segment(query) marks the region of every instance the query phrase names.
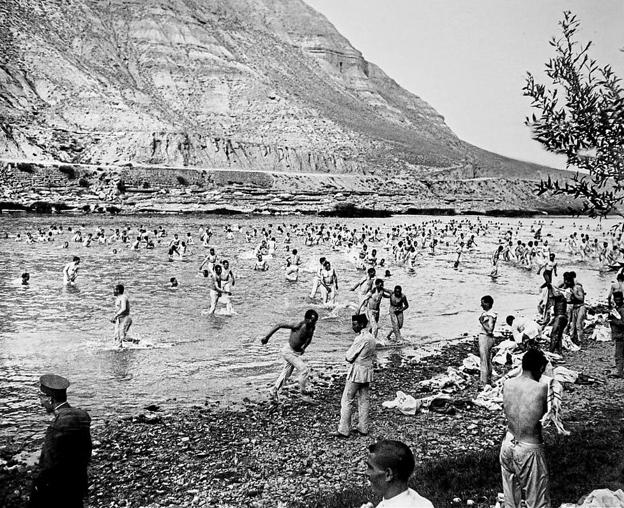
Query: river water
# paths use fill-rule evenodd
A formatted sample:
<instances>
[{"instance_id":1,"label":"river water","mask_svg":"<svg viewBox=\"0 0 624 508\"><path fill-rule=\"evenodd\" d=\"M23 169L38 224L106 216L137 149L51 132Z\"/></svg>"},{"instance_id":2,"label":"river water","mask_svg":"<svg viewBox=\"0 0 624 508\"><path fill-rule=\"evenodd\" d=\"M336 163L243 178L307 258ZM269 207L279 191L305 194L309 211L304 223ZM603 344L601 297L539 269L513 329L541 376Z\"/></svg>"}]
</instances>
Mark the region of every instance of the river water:
<instances>
[{"instance_id":1,"label":"river water","mask_svg":"<svg viewBox=\"0 0 624 508\"><path fill-rule=\"evenodd\" d=\"M43 431L49 418L38 404L38 377L50 371L68 377L72 384L68 392L70 402L87 409L97 421L108 415L132 414L146 405L203 404L207 398L228 401L264 397L280 367L279 350L287 337L286 331L278 332L265 347L257 339L278 322L298 322L308 308L316 308L321 314L314 340L306 356L311 367L343 366L343 356L352 339L348 302L357 299L347 288L362 277L348 256L324 245L304 247L302 237L294 236L290 248L298 248L304 263L299 282L285 283L282 269L286 254L279 236L276 258L269 260L269 272L254 272L252 251L257 243L247 243L242 233L236 233L234 240L227 240L223 228L226 224L256 229L282 224L324 222L321 218L298 217L143 216L137 217L81 216L0 216L0 233L22 233L61 224L65 231L50 242L28 244L0 238L0 312L0 442L10 438L24 439ZM477 330L480 296L491 293L501 323L509 312L534 316L541 277L526 270L502 263L498 279L489 278L489 258L501 233L522 223L519 239L532 240L530 226L538 220L481 218L482 222L499 223L501 230L491 227L487 237L477 237L478 248L465 255L459 270L453 270L454 248L448 246L448 253L430 256L424 250L414 273L391 265L392 276L386 280L386 288L401 283L411 305L405 316L404 336L412 345L401 350L381 353L381 361L392 355L413 355L425 348ZM222 259L229 258L237 279L233 300L236 316L208 315L209 299L205 280L197 270L208 249L196 244L187 259L168 262L166 243L176 231L183 237L190 231L198 244L198 229L209 224L214 234L211 242ZM575 269L591 300L603 297L614 274L602 274L595 266L570 259L560 240L577 230L599 239L614 221L603 221L601 231L596 231L597 222L589 219L547 218L543 229L558 256L560 271ZM169 236L153 250L132 251L128 245L94 245L88 248L74 242L65 250L61 243L70 239L69 226L93 232L98 225L109 231L126 225L153 230L163 225ZM120 282L126 286L134 322L129 335L154 346L147 349L115 350L113 343L113 326L109 320L114 311L113 285ZM320 255L329 257L337 271L340 285L337 309L330 310L308 299L313 270ZM434 218L401 216L388 219L325 219L325 223L342 223L354 228L368 223L380 227L384 236L392 225L423 222ZM64 287L61 270L74 254L82 259L76 286ZM383 303L380 336L389 331L389 320ZM30 287L19 286L19 275L26 270L32 275ZM181 285L176 289L168 288L169 277L176 277ZM435 218L443 222L451 218Z\"/></svg>"}]
</instances>

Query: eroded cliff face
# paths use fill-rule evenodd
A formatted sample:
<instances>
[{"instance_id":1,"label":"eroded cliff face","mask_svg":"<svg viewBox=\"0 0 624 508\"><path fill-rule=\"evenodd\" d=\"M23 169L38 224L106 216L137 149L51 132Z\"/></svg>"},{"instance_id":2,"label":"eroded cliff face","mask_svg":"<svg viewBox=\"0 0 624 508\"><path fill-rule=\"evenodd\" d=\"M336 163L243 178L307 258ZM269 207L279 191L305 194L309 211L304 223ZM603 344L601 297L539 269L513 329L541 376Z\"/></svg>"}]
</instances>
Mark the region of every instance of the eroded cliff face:
<instances>
[{"instance_id":1,"label":"eroded cliff face","mask_svg":"<svg viewBox=\"0 0 624 508\"><path fill-rule=\"evenodd\" d=\"M528 207L524 190L534 187L532 181L553 173L550 169L485 152L458 139L437 112L419 97L403 89L348 42L326 18L298 0L5 0L0 7L0 159L80 164L87 168L130 163L147 168L163 167L265 172L272 192L293 191L300 197L307 191L324 193L327 189L317 185L318 173L340 178L339 191L328 194L340 202L346 192L360 204L389 184L387 196L377 202L394 210L455 201L460 194L470 208L476 203L469 194L451 187L448 182L470 180L459 187L471 190L477 178L498 178L530 180L514 194L506 192L504 183L483 188L485 202L492 208L502 192L510 201L506 207ZM68 190L85 196L85 189L68 184ZM429 192L431 181L447 192ZM113 202L123 200L123 192L113 197ZM25 195L20 202L36 199Z\"/></svg>"},{"instance_id":2,"label":"eroded cliff face","mask_svg":"<svg viewBox=\"0 0 624 508\"><path fill-rule=\"evenodd\" d=\"M34 145L51 157L80 162L105 163L123 159L141 163L193 161L206 165L214 160L211 139L227 140L238 147L269 147L296 151L300 160L318 161L328 157L345 162L316 166L330 170L389 170L417 165L443 167L471 158L485 168L474 150L452 134L440 114L417 96L403 89L361 55L324 17L299 0L152 0L70 1L8 0L1 5L0 38L4 50L0 58L0 113L3 123L11 126L19 149L25 158L42 156L31 152ZM54 142L53 130L69 133L75 145L88 146L94 137L106 140L77 154ZM151 145L154 137L170 149L152 154ZM2 142L0 156L13 154L16 148ZM191 156L185 142L176 150L178 138L189 138ZM530 169L518 162L518 171ZM235 159L245 159L242 149ZM305 170L316 171L313 162Z\"/></svg>"}]
</instances>

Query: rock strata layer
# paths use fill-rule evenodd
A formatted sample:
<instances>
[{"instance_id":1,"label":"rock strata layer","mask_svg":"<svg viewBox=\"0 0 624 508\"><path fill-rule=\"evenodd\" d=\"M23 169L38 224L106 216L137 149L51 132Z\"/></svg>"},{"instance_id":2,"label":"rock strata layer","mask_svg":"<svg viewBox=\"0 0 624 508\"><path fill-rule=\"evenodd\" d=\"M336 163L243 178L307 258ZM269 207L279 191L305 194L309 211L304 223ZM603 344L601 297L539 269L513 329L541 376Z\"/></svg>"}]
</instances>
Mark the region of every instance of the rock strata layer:
<instances>
[{"instance_id":1,"label":"rock strata layer","mask_svg":"<svg viewBox=\"0 0 624 508\"><path fill-rule=\"evenodd\" d=\"M140 213L158 212L187 213L193 212L268 213L319 213L329 215L351 215L397 213L451 214L470 213L513 215L528 213L564 214L578 212L578 204L560 199L537 197L534 192L535 182L521 179L461 178L414 179L407 175L398 175L392 179L378 175L293 173L258 171L203 170L191 168L165 168L142 166L95 166L64 164L0 163L0 209L9 210L23 209L44 212L62 211L66 209L89 212Z\"/></svg>"}]
</instances>

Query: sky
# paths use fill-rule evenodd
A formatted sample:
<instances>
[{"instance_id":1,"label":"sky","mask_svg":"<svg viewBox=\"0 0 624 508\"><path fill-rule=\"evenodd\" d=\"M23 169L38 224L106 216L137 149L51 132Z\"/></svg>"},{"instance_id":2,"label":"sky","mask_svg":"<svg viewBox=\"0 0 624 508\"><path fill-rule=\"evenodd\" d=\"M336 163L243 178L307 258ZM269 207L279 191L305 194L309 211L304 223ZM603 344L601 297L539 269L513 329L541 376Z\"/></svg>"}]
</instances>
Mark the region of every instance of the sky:
<instances>
[{"instance_id":1,"label":"sky","mask_svg":"<svg viewBox=\"0 0 624 508\"><path fill-rule=\"evenodd\" d=\"M315 0L304 0L311 6L326 16L334 25L368 61L375 63L403 87L424 99L445 117L446 122L460 138L485 149L515 158L561 168L566 167L563 158L547 152L531 138L531 131L524 123L524 119L533 112L528 99L521 94L528 70L546 84L543 65L555 54L547 41L560 33L558 25L564 10L571 10L581 21L578 40L594 42L590 54L601 65L610 64L618 76L624 78L624 0Z\"/></svg>"}]
</instances>

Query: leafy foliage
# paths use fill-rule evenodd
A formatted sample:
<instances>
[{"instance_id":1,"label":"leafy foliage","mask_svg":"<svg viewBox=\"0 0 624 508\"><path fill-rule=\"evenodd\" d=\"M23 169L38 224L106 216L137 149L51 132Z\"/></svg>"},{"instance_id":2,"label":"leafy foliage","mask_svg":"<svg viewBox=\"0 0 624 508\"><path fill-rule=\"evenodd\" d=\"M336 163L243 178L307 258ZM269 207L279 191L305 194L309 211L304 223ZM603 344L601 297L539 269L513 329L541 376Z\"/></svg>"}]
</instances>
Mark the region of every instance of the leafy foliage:
<instances>
[{"instance_id":1,"label":"leafy foliage","mask_svg":"<svg viewBox=\"0 0 624 508\"><path fill-rule=\"evenodd\" d=\"M602 67L588 55L592 43L582 44L574 39L581 23L570 11L565 11L563 20L559 22L562 32L560 37L554 37L550 42L556 53L545 65L546 76L552 81L552 87L537 83L533 75L529 72L522 93L531 99L531 106L539 111L538 117L534 113L525 123L532 128L534 139L538 141L549 151L566 156L568 168L573 167L579 170L571 181L561 184L550 179L541 182L537 189L538 196L548 192L583 199L585 212L591 216L603 216L613 211L624 199L624 92L620 80L609 65Z\"/></svg>"}]
</instances>

